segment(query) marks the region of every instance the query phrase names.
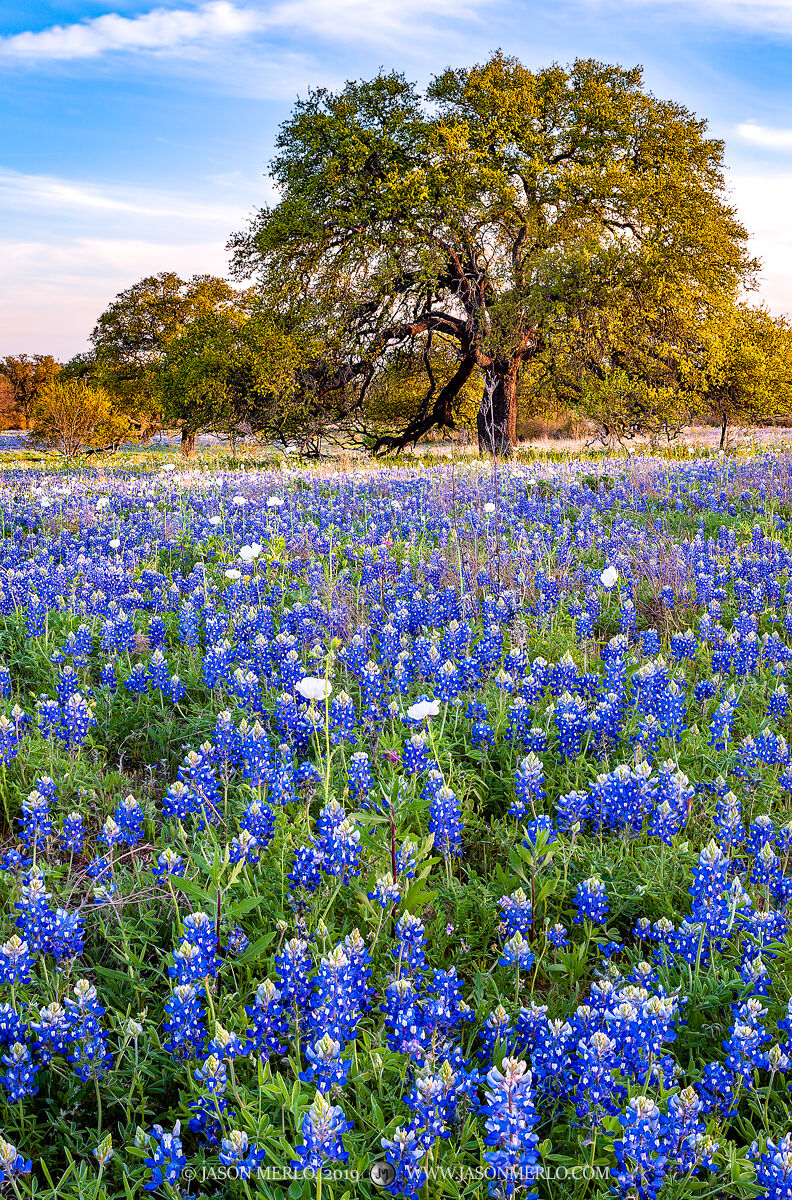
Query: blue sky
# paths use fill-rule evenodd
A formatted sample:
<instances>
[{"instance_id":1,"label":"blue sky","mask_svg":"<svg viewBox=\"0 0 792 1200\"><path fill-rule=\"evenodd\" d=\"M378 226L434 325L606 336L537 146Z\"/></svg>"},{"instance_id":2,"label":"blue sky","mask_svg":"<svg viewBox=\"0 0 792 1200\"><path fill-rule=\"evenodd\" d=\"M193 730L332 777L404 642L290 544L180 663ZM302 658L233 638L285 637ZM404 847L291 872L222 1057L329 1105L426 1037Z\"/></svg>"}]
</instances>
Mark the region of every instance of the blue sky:
<instances>
[{"instance_id":1,"label":"blue sky","mask_svg":"<svg viewBox=\"0 0 792 1200\"><path fill-rule=\"evenodd\" d=\"M162 270L225 273L225 241L269 195L265 172L278 124L309 85L334 85L396 66L421 84L442 67L479 62L499 46L533 66L590 56L627 65L642 64L651 91L687 104L726 140L730 187L765 267L760 294L775 311L792 313L792 0L332 0L217 0L156 4L142 0L4 0L0 25L0 353L50 352L65 358L85 347L95 318L118 291L146 274Z\"/></svg>"}]
</instances>

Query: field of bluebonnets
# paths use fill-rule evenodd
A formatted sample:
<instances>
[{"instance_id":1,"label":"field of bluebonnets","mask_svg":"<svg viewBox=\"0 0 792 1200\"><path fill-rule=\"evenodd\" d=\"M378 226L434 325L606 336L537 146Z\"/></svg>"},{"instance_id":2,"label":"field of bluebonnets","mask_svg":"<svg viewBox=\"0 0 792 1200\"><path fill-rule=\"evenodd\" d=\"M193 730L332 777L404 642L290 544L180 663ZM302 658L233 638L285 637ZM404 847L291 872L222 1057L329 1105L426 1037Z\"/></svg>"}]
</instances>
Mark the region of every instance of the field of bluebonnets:
<instances>
[{"instance_id":1,"label":"field of bluebonnets","mask_svg":"<svg viewBox=\"0 0 792 1200\"><path fill-rule=\"evenodd\" d=\"M419 1197L787 1197L792 1195L792 968L788 907L792 895L788 665L792 660L792 458L772 453L753 458L631 459L325 471L186 469L57 472L8 466L0 478L0 789L2 796L0 1165L3 1194L65 1200L162 1196Z\"/></svg>"}]
</instances>

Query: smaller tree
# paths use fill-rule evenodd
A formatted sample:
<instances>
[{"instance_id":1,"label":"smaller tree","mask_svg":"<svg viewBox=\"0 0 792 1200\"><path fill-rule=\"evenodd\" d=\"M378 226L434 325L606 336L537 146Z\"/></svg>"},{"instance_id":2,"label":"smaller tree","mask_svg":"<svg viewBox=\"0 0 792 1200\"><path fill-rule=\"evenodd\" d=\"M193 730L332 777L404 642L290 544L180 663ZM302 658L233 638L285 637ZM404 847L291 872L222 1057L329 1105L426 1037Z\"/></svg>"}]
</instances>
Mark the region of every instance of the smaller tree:
<instances>
[{"instance_id":1,"label":"smaller tree","mask_svg":"<svg viewBox=\"0 0 792 1200\"><path fill-rule=\"evenodd\" d=\"M115 408L112 395L102 386L92 386L80 380L54 381L34 403L31 414L31 440L35 443L58 452L70 459L87 453L115 449L130 432L130 420Z\"/></svg>"},{"instance_id":2,"label":"smaller tree","mask_svg":"<svg viewBox=\"0 0 792 1200\"><path fill-rule=\"evenodd\" d=\"M115 408L126 415L139 436L144 440L161 429L163 421L157 375L168 342L197 320L242 304L244 295L224 280L214 276L198 275L185 281L173 272L162 272L155 276L147 276L118 294L98 319L91 336L92 351L71 361L67 367L70 377L84 378L108 388L115 398Z\"/></svg>"},{"instance_id":3,"label":"smaller tree","mask_svg":"<svg viewBox=\"0 0 792 1200\"><path fill-rule=\"evenodd\" d=\"M5 391L10 390L13 407L8 413L9 420L13 416L15 422L25 429L29 425L32 407L39 397L50 385L60 370L58 362L50 355L33 355L22 354L15 356L9 355L0 361L0 376L6 383Z\"/></svg>"},{"instance_id":4,"label":"smaller tree","mask_svg":"<svg viewBox=\"0 0 792 1200\"><path fill-rule=\"evenodd\" d=\"M717 419L721 427L720 448L724 447L729 426L762 424L792 413L792 326L785 319L775 317L764 308L740 303L722 308L714 313L705 330L704 341L705 352L701 391L701 411L704 416Z\"/></svg>"},{"instance_id":5,"label":"smaller tree","mask_svg":"<svg viewBox=\"0 0 792 1200\"><path fill-rule=\"evenodd\" d=\"M318 334L304 312L277 311L249 297L246 306L206 312L188 323L166 343L155 377L165 420L182 430L182 451L189 457L193 452L196 433L210 431L231 436L255 434L283 443L296 442L304 449L330 431L349 415L349 406L355 403L355 368L343 363L339 366L329 353L334 348Z\"/></svg>"}]
</instances>

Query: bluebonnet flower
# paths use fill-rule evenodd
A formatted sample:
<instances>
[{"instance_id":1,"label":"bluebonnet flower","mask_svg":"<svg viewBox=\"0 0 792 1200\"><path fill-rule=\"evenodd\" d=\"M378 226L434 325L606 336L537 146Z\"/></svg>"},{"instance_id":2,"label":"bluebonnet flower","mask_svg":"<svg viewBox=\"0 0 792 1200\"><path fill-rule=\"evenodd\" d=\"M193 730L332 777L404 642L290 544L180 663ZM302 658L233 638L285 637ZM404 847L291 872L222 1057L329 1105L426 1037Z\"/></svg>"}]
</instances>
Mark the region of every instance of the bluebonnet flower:
<instances>
[{"instance_id":1,"label":"bluebonnet flower","mask_svg":"<svg viewBox=\"0 0 792 1200\"><path fill-rule=\"evenodd\" d=\"M551 816L542 815L528 822L525 828L527 837L523 840L523 846L530 850L535 864L541 864L548 858L550 846L558 840Z\"/></svg>"},{"instance_id":2,"label":"bluebonnet flower","mask_svg":"<svg viewBox=\"0 0 792 1200\"><path fill-rule=\"evenodd\" d=\"M14 904L19 913L16 923L32 953L46 948L54 919L54 913L49 903L52 895L47 891L41 874L32 870L24 881L19 901Z\"/></svg>"},{"instance_id":3,"label":"bluebonnet flower","mask_svg":"<svg viewBox=\"0 0 792 1200\"><path fill-rule=\"evenodd\" d=\"M215 1022L215 1032L207 1047L209 1056L222 1061L231 1060L245 1056L247 1052L244 1044L237 1034L224 1028L219 1022Z\"/></svg>"},{"instance_id":4,"label":"bluebonnet flower","mask_svg":"<svg viewBox=\"0 0 792 1200\"><path fill-rule=\"evenodd\" d=\"M311 762L307 760L301 764L294 774L294 783L296 788L303 793L308 792L312 793L317 787L323 783L324 777L315 765ZM283 801L279 791L279 798L283 804Z\"/></svg>"},{"instance_id":5,"label":"bluebonnet flower","mask_svg":"<svg viewBox=\"0 0 792 1200\"><path fill-rule=\"evenodd\" d=\"M79 911L69 912L59 906L55 912L49 935L47 948L56 960L72 960L82 955L85 942L85 935L82 916Z\"/></svg>"},{"instance_id":6,"label":"bluebonnet flower","mask_svg":"<svg viewBox=\"0 0 792 1200\"><path fill-rule=\"evenodd\" d=\"M18 849L13 849L5 852L0 860L0 870L7 872L14 872L27 870L32 864L33 860L23 856Z\"/></svg>"},{"instance_id":7,"label":"bluebonnet flower","mask_svg":"<svg viewBox=\"0 0 792 1200\"><path fill-rule=\"evenodd\" d=\"M391 1183L385 1185L385 1190L395 1196L412 1197L420 1192L427 1178L421 1167L421 1163L425 1156L424 1146L418 1141L416 1130L411 1127L398 1126L391 1139L382 1138L381 1144L386 1153L386 1160L395 1170L395 1176Z\"/></svg>"},{"instance_id":8,"label":"bluebonnet flower","mask_svg":"<svg viewBox=\"0 0 792 1200\"><path fill-rule=\"evenodd\" d=\"M164 691L168 688L169 676L168 664L161 649L156 647L150 657L145 678L147 689L150 688L152 692ZM126 684L129 686L129 679Z\"/></svg>"},{"instance_id":9,"label":"bluebonnet flower","mask_svg":"<svg viewBox=\"0 0 792 1200\"><path fill-rule=\"evenodd\" d=\"M232 865L243 863L252 865L258 862L261 850L258 839L248 831L243 829L240 833L232 838L229 847L229 860Z\"/></svg>"},{"instance_id":10,"label":"bluebonnet flower","mask_svg":"<svg viewBox=\"0 0 792 1200\"><path fill-rule=\"evenodd\" d=\"M284 1006L281 1002L281 994L268 978L258 986L253 1004L244 1008L250 1022L248 1033L247 1051L267 1056L273 1053L283 1054L285 1047L284 1040L288 1031L288 1023L284 1015Z\"/></svg>"},{"instance_id":11,"label":"bluebonnet flower","mask_svg":"<svg viewBox=\"0 0 792 1200\"><path fill-rule=\"evenodd\" d=\"M67 996L64 1001L68 1022L68 1030L72 1047L68 1057L80 1079L86 1081L93 1077L101 1080L113 1059L107 1045L106 1036L99 1023L99 1019L105 1011L98 1003L96 989L84 978L74 984L72 997Z\"/></svg>"},{"instance_id":12,"label":"bluebonnet flower","mask_svg":"<svg viewBox=\"0 0 792 1200\"><path fill-rule=\"evenodd\" d=\"M30 1174L32 1167L32 1160L25 1160L22 1154L17 1151L16 1147L5 1139L0 1138L0 1182L8 1181L12 1183L23 1175Z\"/></svg>"},{"instance_id":13,"label":"bluebonnet flower","mask_svg":"<svg viewBox=\"0 0 792 1200\"><path fill-rule=\"evenodd\" d=\"M479 1038L483 1047L476 1053L481 1060L491 1059L494 1057L498 1045L510 1046L514 1041L514 1032L510 1020L509 1015L503 1005L498 1004L488 1016L479 1032Z\"/></svg>"},{"instance_id":14,"label":"bluebonnet flower","mask_svg":"<svg viewBox=\"0 0 792 1200\"><path fill-rule=\"evenodd\" d=\"M36 1055L43 1064L50 1062L54 1054L65 1054L72 1042L71 1024L66 1010L60 1003L54 1002L40 1010L38 1021L31 1021L31 1027L36 1035Z\"/></svg>"},{"instance_id":15,"label":"bluebonnet flower","mask_svg":"<svg viewBox=\"0 0 792 1200\"><path fill-rule=\"evenodd\" d=\"M292 869L287 876L288 881L293 889L304 888L309 891L315 891L321 884L321 869L324 857L322 851L315 845L299 847L295 852Z\"/></svg>"},{"instance_id":16,"label":"bluebonnet flower","mask_svg":"<svg viewBox=\"0 0 792 1200\"><path fill-rule=\"evenodd\" d=\"M100 686L108 689L111 693L116 691L118 684L116 672L116 661L113 659L105 663L100 670Z\"/></svg>"},{"instance_id":17,"label":"bluebonnet flower","mask_svg":"<svg viewBox=\"0 0 792 1200\"><path fill-rule=\"evenodd\" d=\"M33 1063L30 1050L26 1044L15 1042L1 1060L6 1069L0 1076L0 1081L5 1089L9 1103L16 1103L30 1096L36 1095L39 1089L33 1083L36 1073L40 1069L38 1065Z\"/></svg>"},{"instance_id":18,"label":"bluebonnet flower","mask_svg":"<svg viewBox=\"0 0 792 1200\"><path fill-rule=\"evenodd\" d=\"M228 1069L225 1060L211 1053L194 1072L194 1078L202 1087L209 1097L215 1098L223 1095L227 1086L228 1076Z\"/></svg>"},{"instance_id":19,"label":"bluebonnet flower","mask_svg":"<svg viewBox=\"0 0 792 1200\"><path fill-rule=\"evenodd\" d=\"M139 801L133 795L129 795L117 805L113 815L116 822L121 832L123 842L130 846L134 846L143 839L143 826L144 814Z\"/></svg>"},{"instance_id":20,"label":"bluebonnet flower","mask_svg":"<svg viewBox=\"0 0 792 1200\"><path fill-rule=\"evenodd\" d=\"M498 902L501 912L501 921L505 937L511 937L516 931L526 935L531 928L532 914L532 908L530 900L524 890L520 888L510 895L501 897Z\"/></svg>"},{"instance_id":21,"label":"bluebonnet flower","mask_svg":"<svg viewBox=\"0 0 792 1200\"><path fill-rule=\"evenodd\" d=\"M429 829L434 835L434 848L444 856L462 855L462 835L463 823L461 817L461 805L454 791L446 786L441 786L432 800L430 810Z\"/></svg>"},{"instance_id":22,"label":"bluebonnet flower","mask_svg":"<svg viewBox=\"0 0 792 1200\"><path fill-rule=\"evenodd\" d=\"M348 764L348 784L350 797L356 807L369 808L369 795L372 784L372 775L368 753L362 752L357 752L350 756Z\"/></svg>"},{"instance_id":23,"label":"bluebonnet flower","mask_svg":"<svg viewBox=\"0 0 792 1200\"><path fill-rule=\"evenodd\" d=\"M0 1004L0 1045L5 1046L13 1045L16 1041L23 1042L28 1039L28 1025L9 1003Z\"/></svg>"},{"instance_id":24,"label":"bluebonnet flower","mask_svg":"<svg viewBox=\"0 0 792 1200\"><path fill-rule=\"evenodd\" d=\"M134 695L144 695L148 693L149 687L149 677L144 664L139 662L133 666L132 670L125 680L124 683L125 688Z\"/></svg>"},{"instance_id":25,"label":"bluebonnet flower","mask_svg":"<svg viewBox=\"0 0 792 1200\"><path fill-rule=\"evenodd\" d=\"M308 1064L305 1071L300 1074L300 1079L305 1082L314 1082L319 1091L326 1094L335 1086L342 1087L346 1084L350 1063L341 1058L341 1043L326 1033L311 1046L306 1047L305 1056Z\"/></svg>"},{"instance_id":26,"label":"bluebonnet flower","mask_svg":"<svg viewBox=\"0 0 792 1200\"><path fill-rule=\"evenodd\" d=\"M555 924L546 930L546 937L548 942L555 948L564 948L570 944L567 931L562 924Z\"/></svg>"},{"instance_id":27,"label":"bluebonnet flower","mask_svg":"<svg viewBox=\"0 0 792 1200\"><path fill-rule=\"evenodd\" d=\"M61 709L58 701L42 695L38 702L38 728L44 738L49 738L61 719Z\"/></svg>"},{"instance_id":28,"label":"bluebonnet flower","mask_svg":"<svg viewBox=\"0 0 792 1200\"><path fill-rule=\"evenodd\" d=\"M187 694L186 689L178 674L174 674L169 679L166 687L162 689L164 694L172 703L177 704L179 700L183 699Z\"/></svg>"},{"instance_id":29,"label":"bluebonnet flower","mask_svg":"<svg viewBox=\"0 0 792 1200\"><path fill-rule=\"evenodd\" d=\"M354 701L343 689L333 697L330 706L330 719L331 741L335 746L345 741L351 741L353 738L357 715Z\"/></svg>"},{"instance_id":30,"label":"bluebonnet flower","mask_svg":"<svg viewBox=\"0 0 792 1200\"><path fill-rule=\"evenodd\" d=\"M564 759L574 758L581 754L583 737L589 726L585 703L579 698L565 692L559 699L555 707L554 717L556 726L559 752Z\"/></svg>"},{"instance_id":31,"label":"bluebonnet flower","mask_svg":"<svg viewBox=\"0 0 792 1200\"><path fill-rule=\"evenodd\" d=\"M506 1057L499 1070L494 1064L487 1075L486 1104L481 1108L486 1117L485 1125L487 1132L485 1143L491 1148L484 1153L493 1181L490 1187L490 1194L497 1197L508 1197L515 1193L517 1180L523 1196L536 1198L537 1193L530 1188L540 1173L537 1145L539 1137L532 1131L537 1119L532 1094L532 1077L526 1063L518 1058Z\"/></svg>"},{"instance_id":32,"label":"bluebonnet flower","mask_svg":"<svg viewBox=\"0 0 792 1200\"><path fill-rule=\"evenodd\" d=\"M582 1037L577 1046L574 1068L577 1079L574 1095L576 1111L580 1119L588 1117L596 1120L601 1112L613 1114L616 1107L612 1097L620 1094L613 1077L618 1062L617 1053L617 1043L602 1031L596 1031L586 1037Z\"/></svg>"},{"instance_id":33,"label":"bluebonnet flower","mask_svg":"<svg viewBox=\"0 0 792 1200\"><path fill-rule=\"evenodd\" d=\"M404 1097L404 1103L415 1113L412 1124L425 1150L429 1150L438 1137L446 1140L450 1135L450 1126L456 1114L460 1094L463 1090L463 1082L460 1075L446 1058L437 1070L429 1066L420 1069L416 1074L412 1088Z\"/></svg>"},{"instance_id":34,"label":"bluebonnet flower","mask_svg":"<svg viewBox=\"0 0 792 1200\"><path fill-rule=\"evenodd\" d=\"M347 818L343 808L336 801L332 801L321 810L316 826L317 835L313 841L321 854L321 869L326 873L340 878L347 882L350 876L358 875L361 850L359 829Z\"/></svg>"},{"instance_id":35,"label":"bluebonnet flower","mask_svg":"<svg viewBox=\"0 0 792 1200\"><path fill-rule=\"evenodd\" d=\"M398 882L394 881L392 874L388 873L377 878L374 890L368 893L368 898L376 902L384 909L398 903L401 899L401 890Z\"/></svg>"},{"instance_id":36,"label":"bluebonnet flower","mask_svg":"<svg viewBox=\"0 0 792 1200\"><path fill-rule=\"evenodd\" d=\"M415 842L405 842L403 846L400 846L396 852L396 871L397 879L414 879L416 871L418 870L418 856L420 852Z\"/></svg>"},{"instance_id":37,"label":"bluebonnet flower","mask_svg":"<svg viewBox=\"0 0 792 1200\"><path fill-rule=\"evenodd\" d=\"M759 1143L753 1143L750 1151L756 1170L756 1182L767 1200L786 1200L792 1193L792 1133L787 1132L777 1143L768 1138L764 1149L760 1150Z\"/></svg>"},{"instance_id":38,"label":"bluebonnet flower","mask_svg":"<svg viewBox=\"0 0 792 1200\"><path fill-rule=\"evenodd\" d=\"M265 1157L265 1152L249 1141L248 1135L243 1131L231 1130L227 1137L222 1138L219 1160L222 1165L235 1167L239 1178L248 1179L254 1174Z\"/></svg>"},{"instance_id":39,"label":"bluebonnet flower","mask_svg":"<svg viewBox=\"0 0 792 1200\"><path fill-rule=\"evenodd\" d=\"M188 1059L203 1056L207 1036L204 1013L200 1001L202 989L193 983L176 985L165 1006L165 1017L163 1028L168 1037L163 1044L167 1052L181 1058Z\"/></svg>"},{"instance_id":40,"label":"bluebonnet flower","mask_svg":"<svg viewBox=\"0 0 792 1200\"><path fill-rule=\"evenodd\" d=\"M528 942L521 932L517 931L504 945L502 956L498 961L501 966L516 966L518 970L527 971L533 964L535 957Z\"/></svg>"},{"instance_id":41,"label":"bluebonnet flower","mask_svg":"<svg viewBox=\"0 0 792 1200\"><path fill-rule=\"evenodd\" d=\"M575 923L579 923L588 918L595 924L603 922L609 909L606 889L604 884L598 877L594 876L577 884L575 899L577 913L574 919Z\"/></svg>"},{"instance_id":42,"label":"bluebonnet flower","mask_svg":"<svg viewBox=\"0 0 792 1200\"><path fill-rule=\"evenodd\" d=\"M396 925L396 935L399 946L397 955L400 966L413 972L420 972L426 969L425 945L427 940L423 922L413 914L405 911L399 919Z\"/></svg>"},{"instance_id":43,"label":"bluebonnet flower","mask_svg":"<svg viewBox=\"0 0 792 1200\"><path fill-rule=\"evenodd\" d=\"M58 724L55 729L56 734L68 750L75 750L82 746L86 739L90 728L96 725L92 706L78 691L69 696L63 706Z\"/></svg>"},{"instance_id":44,"label":"bluebonnet flower","mask_svg":"<svg viewBox=\"0 0 792 1200\"><path fill-rule=\"evenodd\" d=\"M639 638L642 653L648 657L652 657L660 653L661 646L659 634L655 628L650 628L640 631Z\"/></svg>"},{"instance_id":45,"label":"bluebonnet flower","mask_svg":"<svg viewBox=\"0 0 792 1200\"><path fill-rule=\"evenodd\" d=\"M357 972L344 945L339 944L320 960L319 968L313 980L315 993L311 1001L310 1022L313 1029L320 1033L327 1033L344 1044L352 1036L361 1015L361 994L356 980Z\"/></svg>"},{"instance_id":46,"label":"bluebonnet flower","mask_svg":"<svg viewBox=\"0 0 792 1200\"><path fill-rule=\"evenodd\" d=\"M732 726L736 708L735 690L731 687L711 718L709 744L719 750L724 750L731 737Z\"/></svg>"},{"instance_id":47,"label":"bluebonnet flower","mask_svg":"<svg viewBox=\"0 0 792 1200\"><path fill-rule=\"evenodd\" d=\"M62 848L70 853L81 854L84 847L86 833L82 815L75 811L66 816L63 821L62 830L59 836Z\"/></svg>"},{"instance_id":48,"label":"bluebonnet flower","mask_svg":"<svg viewBox=\"0 0 792 1200\"><path fill-rule=\"evenodd\" d=\"M22 814L20 818L21 830L20 835L23 842L30 844L44 841L52 832L52 821L50 813L50 797L34 789L22 803Z\"/></svg>"},{"instance_id":49,"label":"bluebonnet flower","mask_svg":"<svg viewBox=\"0 0 792 1200\"><path fill-rule=\"evenodd\" d=\"M714 821L719 837L720 842L726 847L732 847L740 844L745 836L742 824L742 814L739 799L733 792L728 791L718 800Z\"/></svg>"},{"instance_id":50,"label":"bluebonnet flower","mask_svg":"<svg viewBox=\"0 0 792 1200\"><path fill-rule=\"evenodd\" d=\"M112 1134L108 1133L97 1145L94 1149L93 1154L100 1166L100 1168L104 1168L112 1159L114 1155L112 1144Z\"/></svg>"},{"instance_id":51,"label":"bluebonnet flower","mask_svg":"<svg viewBox=\"0 0 792 1200\"><path fill-rule=\"evenodd\" d=\"M402 752L402 766L406 773L410 775L420 774L427 770L431 762L428 751L426 732L421 732L412 735L404 744Z\"/></svg>"},{"instance_id":52,"label":"bluebonnet flower","mask_svg":"<svg viewBox=\"0 0 792 1200\"><path fill-rule=\"evenodd\" d=\"M225 955L230 956L237 956L243 954L249 946L251 942L240 925L234 925L225 933Z\"/></svg>"},{"instance_id":53,"label":"bluebonnet flower","mask_svg":"<svg viewBox=\"0 0 792 1200\"><path fill-rule=\"evenodd\" d=\"M17 730L14 725L4 713L0 717L0 760L3 764L11 762L16 756L18 752L18 745L19 739Z\"/></svg>"},{"instance_id":54,"label":"bluebonnet flower","mask_svg":"<svg viewBox=\"0 0 792 1200\"><path fill-rule=\"evenodd\" d=\"M152 1172L151 1179L143 1185L146 1191L155 1191L164 1184L176 1185L186 1165L186 1158L183 1151L180 1133L180 1122L176 1121L172 1134L165 1132L160 1125L155 1125L150 1136L154 1143L152 1155L145 1159L145 1164Z\"/></svg>"},{"instance_id":55,"label":"bluebonnet flower","mask_svg":"<svg viewBox=\"0 0 792 1200\"><path fill-rule=\"evenodd\" d=\"M296 1147L297 1158L292 1160L292 1167L300 1169L310 1167L317 1170L327 1163L337 1161L346 1162L350 1156L343 1146L343 1136L352 1127L352 1123L347 1121L340 1106L331 1104L321 1092L317 1091L316 1096L308 1112L303 1118L301 1128L303 1142Z\"/></svg>"},{"instance_id":56,"label":"bluebonnet flower","mask_svg":"<svg viewBox=\"0 0 792 1200\"><path fill-rule=\"evenodd\" d=\"M530 810L535 816L537 807L544 798L544 773L541 761L535 754L531 753L520 762L515 775L515 799L509 807L508 815L513 816L520 820L524 819Z\"/></svg>"},{"instance_id":57,"label":"bluebonnet flower","mask_svg":"<svg viewBox=\"0 0 792 1200\"><path fill-rule=\"evenodd\" d=\"M80 680L70 663L63 667L56 681L56 688L59 702L64 706L70 695L80 692Z\"/></svg>"},{"instance_id":58,"label":"bluebonnet flower","mask_svg":"<svg viewBox=\"0 0 792 1200\"><path fill-rule=\"evenodd\" d=\"M166 878L170 875L183 876L185 869L185 863L183 858L168 846L167 848L158 855L156 866L152 868L152 874L159 884L163 884Z\"/></svg>"},{"instance_id":59,"label":"bluebonnet flower","mask_svg":"<svg viewBox=\"0 0 792 1200\"><path fill-rule=\"evenodd\" d=\"M117 823L114 817L111 816L106 819L101 832L97 840L99 844L107 846L110 850L117 845L122 844L125 840L124 832Z\"/></svg>"},{"instance_id":60,"label":"bluebonnet flower","mask_svg":"<svg viewBox=\"0 0 792 1200\"><path fill-rule=\"evenodd\" d=\"M611 1175L619 1187L619 1195L641 1197L645 1200L655 1200L664 1184L668 1168L668 1161L663 1140L662 1119L658 1105L651 1097L638 1096L629 1101L626 1112L619 1118L623 1128L623 1135L613 1143L617 1166L611 1169Z\"/></svg>"},{"instance_id":61,"label":"bluebonnet flower","mask_svg":"<svg viewBox=\"0 0 792 1200\"><path fill-rule=\"evenodd\" d=\"M309 973L312 965L307 942L299 938L292 938L285 942L280 953L275 956L275 963L279 970L277 984L284 1009L291 1009L296 1012L304 1011L307 1007L311 988Z\"/></svg>"},{"instance_id":62,"label":"bluebonnet flower","mask_svg":"<svg viewBox=\"0 0 792 1200\"><path fill-rule=\"evenodd\" d=\"M297 799L296 789L297 785L293 754L291 747L285 743L281 743L273 763L273 770L271 782L271 793L273 802L281 806L285 806Z\"/></svg>"},{"instance_id":63,"label":"bluebonnet flower","mask_svg":"<svg viewBox=\"0 0 792 1200\"><path fill-rule=\"evenodd\" d=\"M495 732L491 725L486 720L478 720L472 725L470 734L471 744L475 747L495 747Z\"/></svg>"}]
</instances>

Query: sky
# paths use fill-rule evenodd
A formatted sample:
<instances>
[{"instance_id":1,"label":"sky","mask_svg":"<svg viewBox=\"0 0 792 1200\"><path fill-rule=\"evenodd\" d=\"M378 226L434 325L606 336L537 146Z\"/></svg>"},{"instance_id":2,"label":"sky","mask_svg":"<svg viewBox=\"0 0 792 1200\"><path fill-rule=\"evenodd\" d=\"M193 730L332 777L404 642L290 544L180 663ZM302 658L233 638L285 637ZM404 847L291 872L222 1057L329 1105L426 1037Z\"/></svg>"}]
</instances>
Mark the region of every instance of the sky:
<instances>
[{"instance_id":1,"label":"sky","mask_svg":"<svg viewBox=\"0 0 792 1200\"><path fill-rule=\"evenodd\" d=\"M0 16L0 354L51 353L63 360L86 348L96 318L118 292L151 272L227 273L226 239L272 196L266 174L278 126L310 86L335 86L396 67L421 86L444 67L481 63L498 47L533 67L585 57L644 68L646 85L658 96L685 103L726 143L729 189L764 266L758 296L776 312L792 314L792 0L214 0L153 3L148 0L3 0Z\"/></svg>"}]
</instances>

